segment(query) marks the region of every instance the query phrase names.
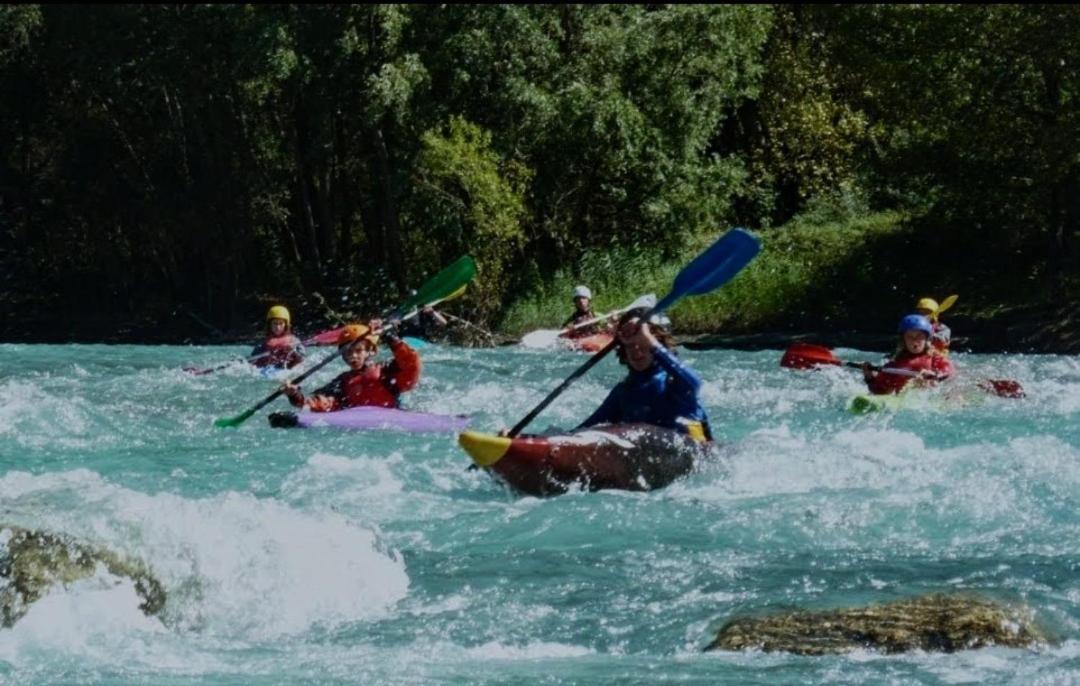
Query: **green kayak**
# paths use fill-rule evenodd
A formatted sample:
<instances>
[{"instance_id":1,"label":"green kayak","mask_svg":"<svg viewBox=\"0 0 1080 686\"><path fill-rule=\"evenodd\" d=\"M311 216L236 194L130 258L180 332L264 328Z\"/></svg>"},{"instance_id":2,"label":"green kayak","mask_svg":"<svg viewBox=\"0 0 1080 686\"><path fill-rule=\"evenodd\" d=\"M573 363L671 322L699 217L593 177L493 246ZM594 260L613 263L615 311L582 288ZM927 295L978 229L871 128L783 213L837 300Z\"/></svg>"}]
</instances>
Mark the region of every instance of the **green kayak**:
<instances>
[{"instance_id":1,"label":"green kayak","mask_svg":"<svg viewBox=\"0 0 1080 686\"><path fill-rule=\"evenodd\" d=\"M904 391L898 394L888 394L884 395L864 394L855 396L849 403L847 409L851 414L862 415L877 412L894 412L907 409L936 412L956 410L984 403L987 397L986 393L976 389L975 392L956 392L960 389L950 389L948 393L930 392L922 390Z\"/></svg>"},{"instance_id":2,"label":"green kayak","mask_svg":"<svg viewBox=\"0 0 1080 686\"><path fill-rule=\"evenodd\" d=\"M896 411L902 409L910 402L908 393L900 394L876 395L867 394L854 396L848 406L848 412L859 415L883 411Z\"/></svg>"}]
</instances>

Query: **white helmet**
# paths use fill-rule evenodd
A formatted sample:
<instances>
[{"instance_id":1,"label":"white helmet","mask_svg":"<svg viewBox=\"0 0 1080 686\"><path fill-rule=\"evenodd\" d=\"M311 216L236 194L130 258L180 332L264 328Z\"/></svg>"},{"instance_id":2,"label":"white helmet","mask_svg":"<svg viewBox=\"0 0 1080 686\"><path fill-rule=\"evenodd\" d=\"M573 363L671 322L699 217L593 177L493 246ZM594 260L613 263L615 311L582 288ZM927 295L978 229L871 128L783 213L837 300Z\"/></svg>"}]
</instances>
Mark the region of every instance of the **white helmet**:
<instances>
[{"instance_id":1,"label":"white helmet","mask_svg":"<svg viewBox=\"0 0 1080 686\"><path fill-rule=\"evenodd\" d=\"M582 297L590 299L592 298L591 290L587 287L583 285L578 285L580 286L575 287L573 294L574 298Z\"/></svg>"}]
</instances>

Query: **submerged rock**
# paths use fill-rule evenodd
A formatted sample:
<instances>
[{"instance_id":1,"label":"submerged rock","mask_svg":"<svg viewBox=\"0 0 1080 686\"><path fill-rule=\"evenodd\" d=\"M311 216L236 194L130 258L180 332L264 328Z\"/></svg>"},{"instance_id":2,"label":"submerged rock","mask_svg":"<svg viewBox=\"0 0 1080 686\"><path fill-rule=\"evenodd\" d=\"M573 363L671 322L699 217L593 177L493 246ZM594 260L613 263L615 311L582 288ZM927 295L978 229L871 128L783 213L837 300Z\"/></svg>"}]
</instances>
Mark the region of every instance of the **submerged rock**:
<instances>
[{"instance_id":1,"label":"submerged rock","mask_svg":"<svg viewBox=\"0 0 1080 686\"><path fill-rule=\"evenodd\" d=\"M164 608L166 596L163 586L141 562L128 560L111 551L92 547L78 542L66 535L0 524L0 626L10 627L29 610L29 606L44 596L54 584L66 585L93 575L100 564L113 575L130 579L143 602L139 606L147 615L154 616Z\"/></svg>"},{"instance_id":2,"label":"submerged rock","mask_svg":"<svg viewBox=\"0 0 1080 686\"><path fill-rule=\"evenodd\" d=\"M780 651L806 655L838 654L859 649L875 649L889 654L916 650L946 652L994 646L1028 647L1048 640L1036 626L1030 609L1009 607L972 596L935 594L911 599L859 608L841 609L820 612L796 611L759 617L737 618L726 623L706 650L738 650L757 649L767 652Z\"/></svg>"}]
</instances>

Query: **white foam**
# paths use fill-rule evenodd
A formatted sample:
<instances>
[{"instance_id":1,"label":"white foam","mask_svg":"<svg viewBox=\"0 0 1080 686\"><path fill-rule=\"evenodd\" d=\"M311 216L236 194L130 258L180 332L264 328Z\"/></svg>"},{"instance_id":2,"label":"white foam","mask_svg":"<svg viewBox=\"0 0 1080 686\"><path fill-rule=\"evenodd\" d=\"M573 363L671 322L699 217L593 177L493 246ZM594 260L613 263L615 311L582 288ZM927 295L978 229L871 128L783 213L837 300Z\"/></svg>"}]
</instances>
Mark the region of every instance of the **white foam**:
<instances>
[{"instance_id":1,"label":"white foam","mask_svg":"<svg viewBox=\"0 0 1080 686\"><path fill-rule=\"evenodd\" d=\"M408 581L404 562L396 552L386 550L373 529L361 527L334 512L304 513L272 500L227 491L211 498L193 500L167 493L145 495L109 484L91 472L81 470L38 476L15 472L0 478L0 498L5 504L5 518L12 523L58 531L145 561L169 593L164 621L176 628L233 637L264 638L304 631L315 625L332 625L382 616L407 593Z\"/></svg>"}]
</instances>

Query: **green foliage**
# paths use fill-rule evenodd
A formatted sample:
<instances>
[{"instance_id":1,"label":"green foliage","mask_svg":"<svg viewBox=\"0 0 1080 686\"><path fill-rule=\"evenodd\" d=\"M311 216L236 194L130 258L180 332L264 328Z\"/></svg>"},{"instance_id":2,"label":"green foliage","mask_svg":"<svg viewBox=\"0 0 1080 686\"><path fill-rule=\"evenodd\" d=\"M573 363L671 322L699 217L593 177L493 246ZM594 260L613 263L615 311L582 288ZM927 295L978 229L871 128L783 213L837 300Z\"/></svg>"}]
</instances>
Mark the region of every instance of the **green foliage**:
<instances>
[{"instance_id":1,"label":"green foliage","mask_svg":"<svg viewBox=\"0 0 1080 686\"><path fill-rule=\"evenodd\" d=\"M1074 294L1080 269L1080 40L1080 8L1069 5L106 5L89 8L48 4L0 6L0 277L14 320L40 312L53 316L92 308L104 316L163 318L181 306L220 328L247 321L267 301L326 293L334 305L372 312L465 251L477 254L482 278L470 294L471 316L516 326L548 307L549 292L586 277L618 291L622 270L660 290L674 264L719 227L739 224L762 229L767 244L786 241L789 226L828 225L868 240L861 257L911 241L928 256L908 264L943 283L970 283L1002 263L1039 298ZM827 273L774 260L777 270L761 304L742 303L750 321L765 321L767 309L792 324L831 314L822 305L792 300L793 279L834 279ZM919 216L901 235L868 235L856 219L882 217L882 210ZM675 312L689 327L736 318L709 319L689 307ZM853 259L844 272L872 291Z\"/></svg>"},{"instance_id":2,"label":"green foliage","mask_svg":"<svg viewBox=\"0 0 1080 686\"><path fill-rule=\"evenodd\" d=\"M25 5L0 5L0 65L15 58L18 53L29 46L32 36L43 22L39 5L27 4Z\"/></svg>"},{"instance_id":3,"label":"green foliage","mask_svg":"<svg viewBox=\"0 0 1080 686\"><path fill-rule=\"evenodd\" d=\"M886 260L874 261L883 244L893 245L906 239L910 231L902 214L889 212L844 217L842 209L834 208L828 212L834 218L823 222L824 210L802 216L781 227L762 233L764 250L739 276L712 294L683 299L669 312L675 329L683 334L721 330L738 332L798 326L820 329L822 322L853 322L863 326L889 322L891 304L902 308L912 292L920 287L920 279L909 279L902 270L890 271ZM621 308L647 292L666 295L680 270L718 236L714 234L701 234L685 245L674 258L667 258L659 248L615 249L591 253L570 271L558 271L550 281L510 306L501 326L515 336L537 328L556 328L572 312L572 288L578 283L588 284L594 292L594 308L598 313ZM873 313L885 310L884 319Z\"/></svg>"},{"instance_id":4,"label":"green foliage","mask_svg":"<svg viewBox=\"0 0 1080 686\"><path fill-rule=\"evenodd\" d=\"M411 233L419 237L413 243L421 255L432 252L423 245L430 242L440 256L469 253L477 262L479 275L470 290L470 300L478 313L487 317L494 312L507 283L507 270L520 256L525 237L523 225L527 213L524 196L532 173L520 163L502 160L492 149L492 134L460 117L452 117L444 131L427 131L421 138L423 147L417 158L414 194L407 219Z\"/></svg>"}]
</instances>

